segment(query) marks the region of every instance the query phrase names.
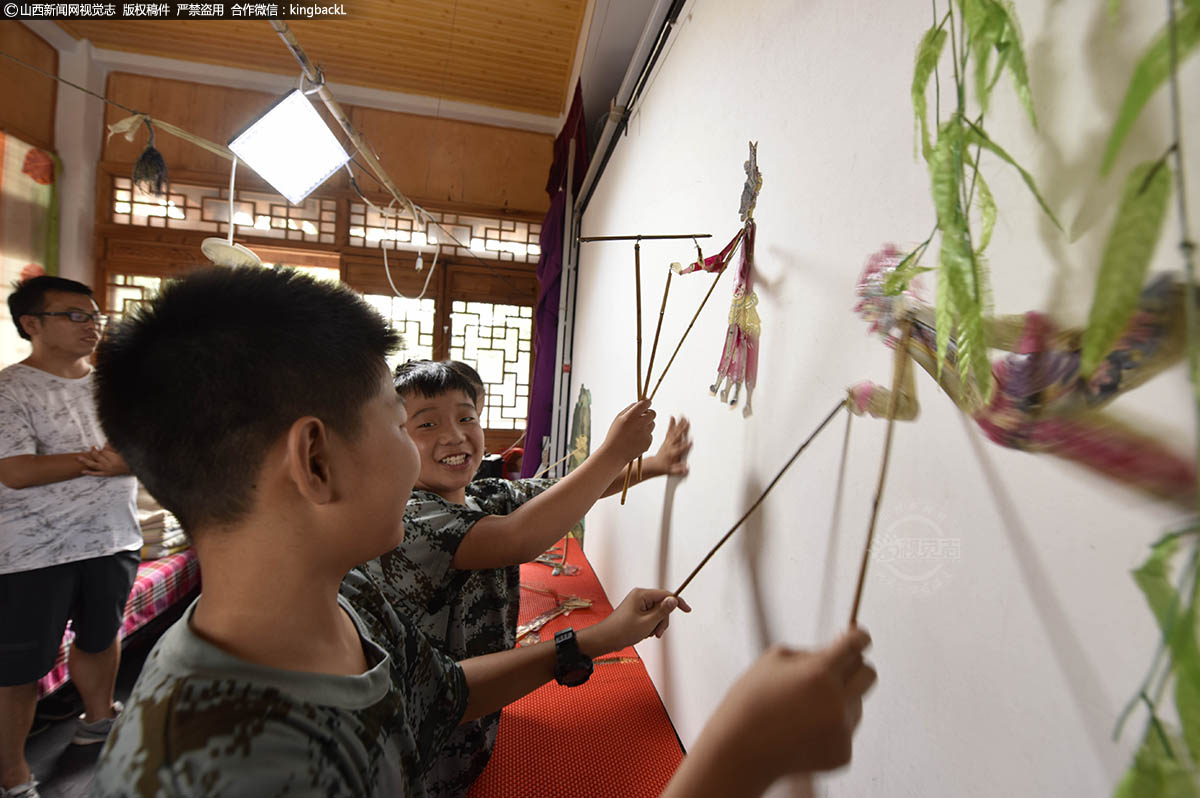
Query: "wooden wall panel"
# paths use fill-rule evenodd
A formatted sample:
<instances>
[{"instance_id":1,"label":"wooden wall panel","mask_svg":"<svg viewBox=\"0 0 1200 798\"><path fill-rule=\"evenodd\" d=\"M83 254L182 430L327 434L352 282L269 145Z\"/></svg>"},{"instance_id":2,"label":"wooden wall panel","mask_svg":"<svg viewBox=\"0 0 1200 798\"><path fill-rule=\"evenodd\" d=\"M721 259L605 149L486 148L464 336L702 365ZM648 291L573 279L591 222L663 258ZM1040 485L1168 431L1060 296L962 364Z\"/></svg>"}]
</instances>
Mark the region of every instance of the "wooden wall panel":
<instances>
[{"instance_id":1,"label":"wooden wall panel","mask_svg":"<svg viewBox=\"0 0 1200 798\"><path fill-rule=\"evenodd\" d=\"M343 281L363 293L389 295L393 293L386 276L381 257L369 255L347 255L343 256ZM399 252L388 252L388 267L392 280L397 290L407 296L418 296L426 282L427 272L417 272L414 267L415 255ZM426 295L437 297L439 285L436 274ZM439 272L444 272L446 260L440 259L438 265ZM432 259L425 259L425 268L428 269Z\"/></svg>"},{"instance_id":2,"label":"wooden wall panel","mask_svg":"<svg viewBox=\"0 0 1200 798\"><path fill-rule=\"evenodd\" d=\"M458 268L450 271L448 275L447 294L458 300L532 305L536 302L538 288L536 274L506 269L492 269L472 266Z\"/></svg>"},{"instance_id":3,"label":"wooden wall panel","mask_svg":"<svg viewBox=\"0 0 1200 798\"><path fill-rule=\"evenodd\" d=\"M419 201L436 201L440 206L453 205L541 214L549 207L544 187L552 156L553 137L545 134L379 110L345 106L351 120L377 152L399 189ZM108 96L128 107L141 110L219 143L226 143L278 97L260 92L113 72L108 81ZM160 134L155 142L171 171L210 173L215 177L228 174L229 163L220 157L168 134ZM106 143L102 161L133 163L145 146L145 132L140 130L132 143L117 135ZM326 188L349 189L343 172L326 183ZM106 124L128 116L123 110L108 106ZM241 185L262 185L248 169L238 177ZM359 181L364 191L376 188L373 180L366 178Z\"/></svg>"},{"instance_id":4,"label":"wooden wall panel","mask_svg":"<svg viewBox=\"0 0 1200 798\"><path fill-rule=\"evenodd\" d=\"M146 113L221 144L225 144L274 102L279 96L255 91L122 73L113 73L108 77L107 97L127 107ZM169 173L174 170L228 175L230 162L193 144L166 133L156 135L156 146L166 161ZM112 136L104 146L102 161L134 163L146 145L146 133L143 128L135 134L133 142L128 142L123 135ZM106 125L127 117L127 112L110 105L106 109ZM239 171L239 184L260 183L250 170Z\"/></svg>"},{"instance_id":5,"label":"wooden wall panel","mask_svg":"<svg viewBox=\"0 0 1200 798\"><path fill-rule=\"evenodd\" d=\"M0 58L0 84L3 88L3 100L0 104L0 128L34 145L51 151L55 150L55 114L57 91L56 82L8 59ZM58 75L58 53L52 46L20 22L4 21L0 23L0 49L5 51L54 75Z\"/></svg>"},{"instance_id":6,"label":"wooden wall panel","mask_svg":"<svg viewBox=\"0 0 1200 798\"><path fill-rule=\"evenodd\" d=\"M547 134L358 107L352 111L351 121L375 147L385 167L403 191L411 191L414 195L449 203L494 207L515 210L544 212L548 207L545 185L553 154L553 137Z\"/></svg>"}]
</instances>

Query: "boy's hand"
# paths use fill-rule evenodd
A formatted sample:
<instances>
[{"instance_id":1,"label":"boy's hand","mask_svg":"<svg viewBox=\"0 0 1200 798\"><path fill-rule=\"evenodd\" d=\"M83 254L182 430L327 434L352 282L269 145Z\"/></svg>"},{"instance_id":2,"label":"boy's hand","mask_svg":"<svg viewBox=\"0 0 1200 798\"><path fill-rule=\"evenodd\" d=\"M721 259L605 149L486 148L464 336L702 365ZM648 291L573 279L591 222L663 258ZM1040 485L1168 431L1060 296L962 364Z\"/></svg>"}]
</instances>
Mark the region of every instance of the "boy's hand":
<instances>
[{"instance_id":1,"label":"boy's hand","mask_svg":"<svg viewBox=\"0 0 1200 798\"><path fill-rule=\"evenodd\" d=\"M652 457L645 460L644 464L651 474L686 476L689 472L687 457L693 445L690 435L690 421L682 415L678 421L672 416L669 420L668 428L663 441L657 452Z\"/></svg>"},{"instance_id":2,"label":"boy's hand","mask_svg":"<svg viewBox=\"0 0 1200 798\"><path fill-rule=\"evenodd\" d=\"M585 640L581 639L585 653L594 658L632 645L652 635L660 638L669 625L669 615L677 607L688 613L692 609L685 601L672 595L669 591L635 588L625 598L609 617L583 632L592 632L592 636Z\"/></svg>"},{"instance_id":3,"label":"boy's hand","mask_svg":"<svg viewBox=\"0 0 1200 798\"><path fill-rule=\"evenodd\" d=\"M650 408L650 400L641 400L630 405L620 412L613 422L600 449L622 466L643 454L651 445L653 436L655 412Z\"/></svg>"},{"instance_id":4,"label":"boy's hand","mask_svg":"<svg viewBox=\"0 0 1200 798\"><path fill-rule=\"evenodd\" d=\"M741 761L774 779L789 773L803 773L836 769L851 760L851 739L862 715L862 697L876 680L876 671L864 661L863 651L871 642L866 632L856 628L845 633L831 645L815 652L788 650L779 646L769 649L731 688L712 721L724 725L724 739L738 750Z\"/></svg>"},{"instance_id":5,"label":"boy's hand","mask_svg":"<svg viewBox=\"0 0 1200 798\"><path fill-rule=\"evenodd\" d=\"M129 467L120 455L106 443L104 448L93 447L87 452L81 454L76 458L84 466L82 474L93 476L115 476L126 475L130 473Z\"/></svg>"}]
</instances>

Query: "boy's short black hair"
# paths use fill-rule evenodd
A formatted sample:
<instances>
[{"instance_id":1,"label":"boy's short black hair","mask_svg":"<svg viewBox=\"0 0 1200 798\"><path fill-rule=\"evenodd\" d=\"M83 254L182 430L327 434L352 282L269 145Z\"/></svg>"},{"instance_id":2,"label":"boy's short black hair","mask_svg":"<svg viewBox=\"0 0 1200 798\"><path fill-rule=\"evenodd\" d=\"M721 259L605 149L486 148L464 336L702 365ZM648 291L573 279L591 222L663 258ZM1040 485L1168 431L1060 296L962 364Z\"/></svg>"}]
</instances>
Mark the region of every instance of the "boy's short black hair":
<instances>
[{"instance_id":1,"label":"boy's short black hair","mask_svg":"<svg viewBox=\"0 0 1200 798\"><path fill-rule=\"evenodd\" d=\"M90 287L80 282L56 276L40 275L15 284L12 292L7 299L10 314L21 338L31 340L29 335L22 326L20 320L22 316L38 313L45 309L45 294L49 291L56 291L81 294L93 299L93 292Z\"/></svg>"},{"instance_id":2,"label":"boy's short black hair","mask_svg":"<svg viewBox=\"0 0 1200 798\"><path fill-rule=\"evenodd\" d=\"M480 376L474 368L463 362L451 360L438 361L422 360L409 360L394 369L394 382L397 392L403 397L415 394L428 398L434 398L452 390L459 390L466 394L477 406L482 402L485 396L484 384Z\"/></svg>"},{"instance_id":3,"label":"boy's short black hair","mask_svg":"<svg viewBox=\"0 0 1200 798\"><path fill-rule=\"evenodd\" d=\"M157 298L139 308L104 339L97 351L95 386L98 416L109 441L163 506L176 514L187 529L237 521L251 508L253 484L267 450L299 417L314 415L339 434L351 439L359 432L362 405L376 395L386 368L384 358L398 347L399 337L378 313L347 287L316 280L291 269L213 268L168 283Z\"/></svg>"}]
</instances>

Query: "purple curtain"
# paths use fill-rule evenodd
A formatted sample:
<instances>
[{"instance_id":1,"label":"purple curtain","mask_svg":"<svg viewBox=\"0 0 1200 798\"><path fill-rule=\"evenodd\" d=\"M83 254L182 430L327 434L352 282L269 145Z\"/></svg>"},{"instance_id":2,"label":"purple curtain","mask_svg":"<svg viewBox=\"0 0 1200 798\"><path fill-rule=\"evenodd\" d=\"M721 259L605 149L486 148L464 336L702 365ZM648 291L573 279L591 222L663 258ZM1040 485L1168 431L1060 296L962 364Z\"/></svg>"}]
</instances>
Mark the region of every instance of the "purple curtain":
<instances>
[{"instance_id":1,"label":"purple curtain","mask_svg":"<svg viewBox=\"0 0 1200 798\"><path fill-rule=\"evenodd\" d=\"M550 169L546 190L550 197L550 208L544 220L539 240L541 254L537 270L539 290L535 313L535 359L528 412L527 429L522 460L521 477L529 477L541 467L542 438L550 432L557 361L556 342L561 280L566 188L570 142L575 141L572 193L578 191L588 167L587 140L581 89L577 82L570 109L563 127L554 144L554 159Z\"/></svg>"}]
</instances>

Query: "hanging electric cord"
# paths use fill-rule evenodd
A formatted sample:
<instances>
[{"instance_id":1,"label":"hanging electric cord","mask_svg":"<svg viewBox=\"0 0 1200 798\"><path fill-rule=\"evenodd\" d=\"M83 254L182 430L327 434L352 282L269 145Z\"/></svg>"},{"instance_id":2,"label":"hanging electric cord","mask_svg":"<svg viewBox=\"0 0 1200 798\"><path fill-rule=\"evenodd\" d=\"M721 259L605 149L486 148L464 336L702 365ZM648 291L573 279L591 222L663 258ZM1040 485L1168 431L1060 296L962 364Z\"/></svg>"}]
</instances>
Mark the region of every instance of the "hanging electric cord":
<instances>
[{"instance_id":1,"label":"hanging electric cord","mask_svg":"<svg viewBox=\"0 0 1200 798\"><path fill-rule=\"evenodd\" d=\"M386 208L382 208L365 196L358 186L352 171L347 162L346 167L352 187L363 201L377 212L386 221L389 216L395 220L396 231L391 241L398 241L400 212L395 207L396 203L394 199ZM398 297L404 299L411 299L398 290L391 276L387 253L386 241L381 241L380 246L383 256L385 275L394 294ZM424 298L436 267L440 253L440 244L434 243L434 258L420 294L414 299L418 301ZM413 203L412 207L429 222L433 222L441 228L440 223L433 219L431 215L420 206ZM422 254L419 250L415 267L418 272L422 269ZM414 218L414 223L421 220Z\"/></svg>"},{"instance_id":2,"label":"hanging electric cord","mask_svg":"<svg viewBox=\"0 0 1200 798\"><path fill-rule=\"evenodd\" d=\"M413 207L444 234L447 239L465 252L466 256L476 261L490 271L508 287L518 293L525 293L512 282L505 273L496 268L493 263L480 257L472 252L470 246L461 241L454 233L441 222L436 219L422 207L413 203ZM347 164L347 169L350 174L350 185L362 201L385 217L387 212L367 197L358 184L354 175ZM356 160L351 158L352 162L379 183L381 187L386 188L372 173ZM438 253L441 245L438 245Z\"/></svg>"},{"instance_id":3,"label":"hanging electric cord","mask_svg":"<svg viewBox=\"0 0 1200 798\"><path fill-rule=\"evenodd\" d=\"M425 297L430 282L437 265L438 258L440 253L440 245L434 243L435 251L434 259L420 293L414 300L419 301ZM399 297L407 299L404 295L399 292L392 279L387 257L387 248L382 245L386 242L381 242L381 248L383 255L385 275L394 293ZM396 223L396 234L398 237L400 212L393 210L392 204L385 210L393 213ZM415 268L418 272L422 269L422 253L418 251ZM427 213L417 206L421 213L428 217ZM375 208L382 213L386 213L383 209ZM393 236L393 242L398 240Z\"/></svg>"}]
</instances>

